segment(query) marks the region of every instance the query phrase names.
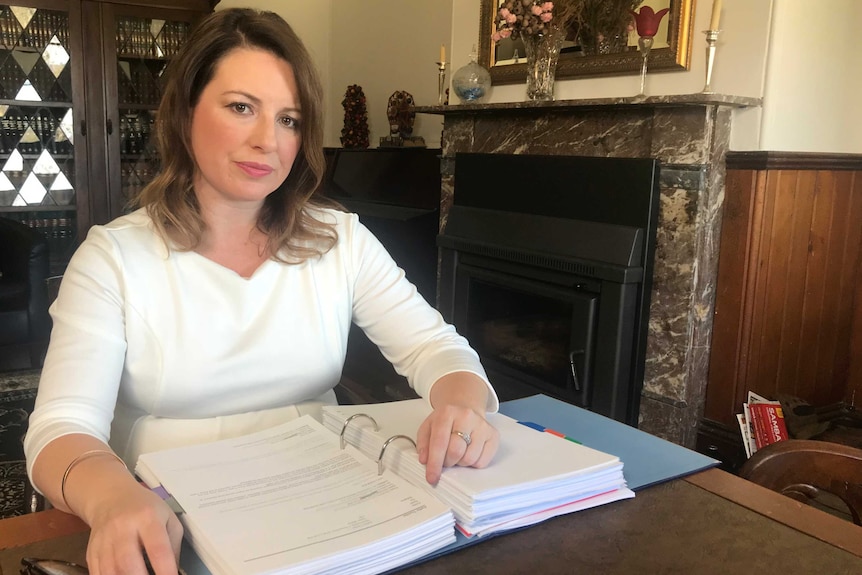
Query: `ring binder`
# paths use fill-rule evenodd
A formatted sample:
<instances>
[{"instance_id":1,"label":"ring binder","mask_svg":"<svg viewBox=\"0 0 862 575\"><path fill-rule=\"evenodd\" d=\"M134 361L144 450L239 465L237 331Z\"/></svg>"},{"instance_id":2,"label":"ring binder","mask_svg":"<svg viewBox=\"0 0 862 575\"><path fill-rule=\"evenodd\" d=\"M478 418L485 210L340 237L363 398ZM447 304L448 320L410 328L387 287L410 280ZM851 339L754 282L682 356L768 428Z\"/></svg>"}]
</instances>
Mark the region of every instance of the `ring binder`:
<instances>
[{"instance_id":1,"label":"ring binder","mask_svg":"<svg viewBox=\"0 0 862 575\"><path fill-rule=\"evenodd\" d=\"M370 419L374 425L374 430L379 432L379 427L375 419L369 415L362 413L356 413L347 418L344 422L342 429L340 433L340 448L342 451L345 447L345 438L344 434L350 422L354 419L360 417L364 417Z\"/></svg>"},{"instance_id":2,"label":"ring binder","mask_svg":"<svg viewBox=\"0 0 862 575\"><path fill-rule=\"evenodd\" d=\"M378 464L378 475L382 475L383 471L383 458L385 451L389 444L395 440L400 439L406 439L412 443L414 447L418 449L416 442L410 437L405 435L393 435L386 440L382 446L377 462Z\"/></svg>"}]
</instances>

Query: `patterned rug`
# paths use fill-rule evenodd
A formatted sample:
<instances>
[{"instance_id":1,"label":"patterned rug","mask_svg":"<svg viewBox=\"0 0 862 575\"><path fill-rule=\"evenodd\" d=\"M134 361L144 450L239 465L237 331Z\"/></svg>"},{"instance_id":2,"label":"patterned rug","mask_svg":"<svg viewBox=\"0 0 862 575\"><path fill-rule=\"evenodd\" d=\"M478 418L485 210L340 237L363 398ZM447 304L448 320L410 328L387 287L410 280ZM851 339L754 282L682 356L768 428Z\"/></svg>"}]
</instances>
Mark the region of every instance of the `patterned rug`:
<instances>
[{"instance_id":1,"label":"patterned rug","mask_svg":"<svg viewBox=\"0 0 862 575\"><path fill-rule=\"evenodd\" d=\"M24 460L15 462L6 462L0 463L0 518L10 517L24 514L28 512L28 508L26 504L26 495L25 488L27 484L27 478Z\"/></svg>"},{"instance_id":2,"label":"patterned rug","mask_svg":"<svg viewBox=\"0 0 862 575\"><path fill-rule=\"evenodd\" d=\"M34 404L39 375L38 370L29 370L0 373L0 518L24 514L29 510L25 500L25 488L27 484L23 450L23 438L27 431L28 419Z\"/></svg>"}]
</instances>

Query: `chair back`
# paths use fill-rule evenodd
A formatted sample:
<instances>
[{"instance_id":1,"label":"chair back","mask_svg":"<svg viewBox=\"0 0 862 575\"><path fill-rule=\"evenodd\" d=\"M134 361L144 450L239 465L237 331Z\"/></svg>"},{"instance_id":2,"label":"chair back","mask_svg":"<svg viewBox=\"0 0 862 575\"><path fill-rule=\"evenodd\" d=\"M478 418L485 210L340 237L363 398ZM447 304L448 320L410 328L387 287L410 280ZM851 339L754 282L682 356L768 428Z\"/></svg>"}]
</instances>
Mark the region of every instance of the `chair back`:
<instances>
[{"instance_id":1,"label":"chair back","mask_svg":"<svg viewBox=\"0 0 862 575\"><path fill-rule=\"evenodd\" d=\"M757 451L740 469L740 476L762 486L808 504L824 496L840 499L849 510L852 521L858 525L862 524L862 450L850 446L824 441L790 439L769 445Z\"/></svg>"},{"instance_id":2,"label":"chair back","mask_svg":"<svg viewBox=\"0 0 862 575\"><path fill-rule=\"evenodd\" d=\"M4 286L2 293L5 300L0 302L0 310L12 312L20 311L25 314L21 336L6 334L24 344L47 341L51 326L48 311L48 292L45 280L49 274L49 257L47 240L43 235L16 221L0 217L0 277Z\"/></svg>"}]
</instances>

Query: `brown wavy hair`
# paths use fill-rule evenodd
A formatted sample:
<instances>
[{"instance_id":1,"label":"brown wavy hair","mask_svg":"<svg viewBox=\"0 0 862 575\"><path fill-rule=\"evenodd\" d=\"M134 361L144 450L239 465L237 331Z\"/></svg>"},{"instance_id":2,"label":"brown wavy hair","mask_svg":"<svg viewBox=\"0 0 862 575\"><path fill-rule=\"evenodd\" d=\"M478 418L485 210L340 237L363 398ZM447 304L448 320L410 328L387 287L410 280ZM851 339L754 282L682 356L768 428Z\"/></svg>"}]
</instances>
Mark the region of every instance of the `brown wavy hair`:
<instances>
[{"instance_id":1,"label":"brown wavy hair","mask_svg":"<svg viewBox=\"0 0 862 575\"><path fill-rule=\"evenodd\" d=\"M145 207L162 237L176 249L189 252L199 245L206 227L193 187L193 181L198 169L191 146L191 128L193 113L203 90L212 79L219 62L234 49L245 48L265 50L290 64L295 75L303 120L300 124L301 146L287 179L266 197L258 218L257 227L268 236L267 249L273 259L287 263L296 263L327 252L338 241L334 225L315 218L307 207L339 207L319 194L325 168L323 149L323 99L321 82L308 52L289 24L274 12L235 8L214 12L195 25L180 52L168 66L165 87L156 119L156 141L161 163L161 170L134 201L135 205Z\"/></svg>"}]
</instances>

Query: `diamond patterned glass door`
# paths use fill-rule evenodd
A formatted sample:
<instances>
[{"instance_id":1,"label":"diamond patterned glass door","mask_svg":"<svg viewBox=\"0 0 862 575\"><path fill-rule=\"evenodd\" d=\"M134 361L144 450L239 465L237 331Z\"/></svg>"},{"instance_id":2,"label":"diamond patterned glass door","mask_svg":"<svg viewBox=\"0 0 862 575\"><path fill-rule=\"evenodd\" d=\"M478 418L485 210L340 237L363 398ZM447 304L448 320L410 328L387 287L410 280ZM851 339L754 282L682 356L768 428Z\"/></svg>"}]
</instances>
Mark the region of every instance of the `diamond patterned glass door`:
<instances>
[{"instance_id":1,"label":"diamond patterned glass door","mask_svg":"<svg viewBox=\"0 0 862 575\"><path fill-rule=\"evenodd\" d=\"M186 39L190 26L189 22L131 16L116 16L117 71L117 92L118 96L120 153L121 163L120 172L123 202L129 202L154 176L159 166L152 138L156 111L161 95L163 78L168 62Z\"/></svg>"},{"instance_id":2,"label":"diamond patterned glass door","mask_svg":"<svg viewBox=\"0 0 862 575\"><path fill-rule=\"evenodd\" d=\"M52 260L65 260L76 244L76 204L72 88L72 70L69 43L69 15L61 11L0 4L0 215L16 219L38 229L48 237Z\"/></svg>"}]
</instances>

